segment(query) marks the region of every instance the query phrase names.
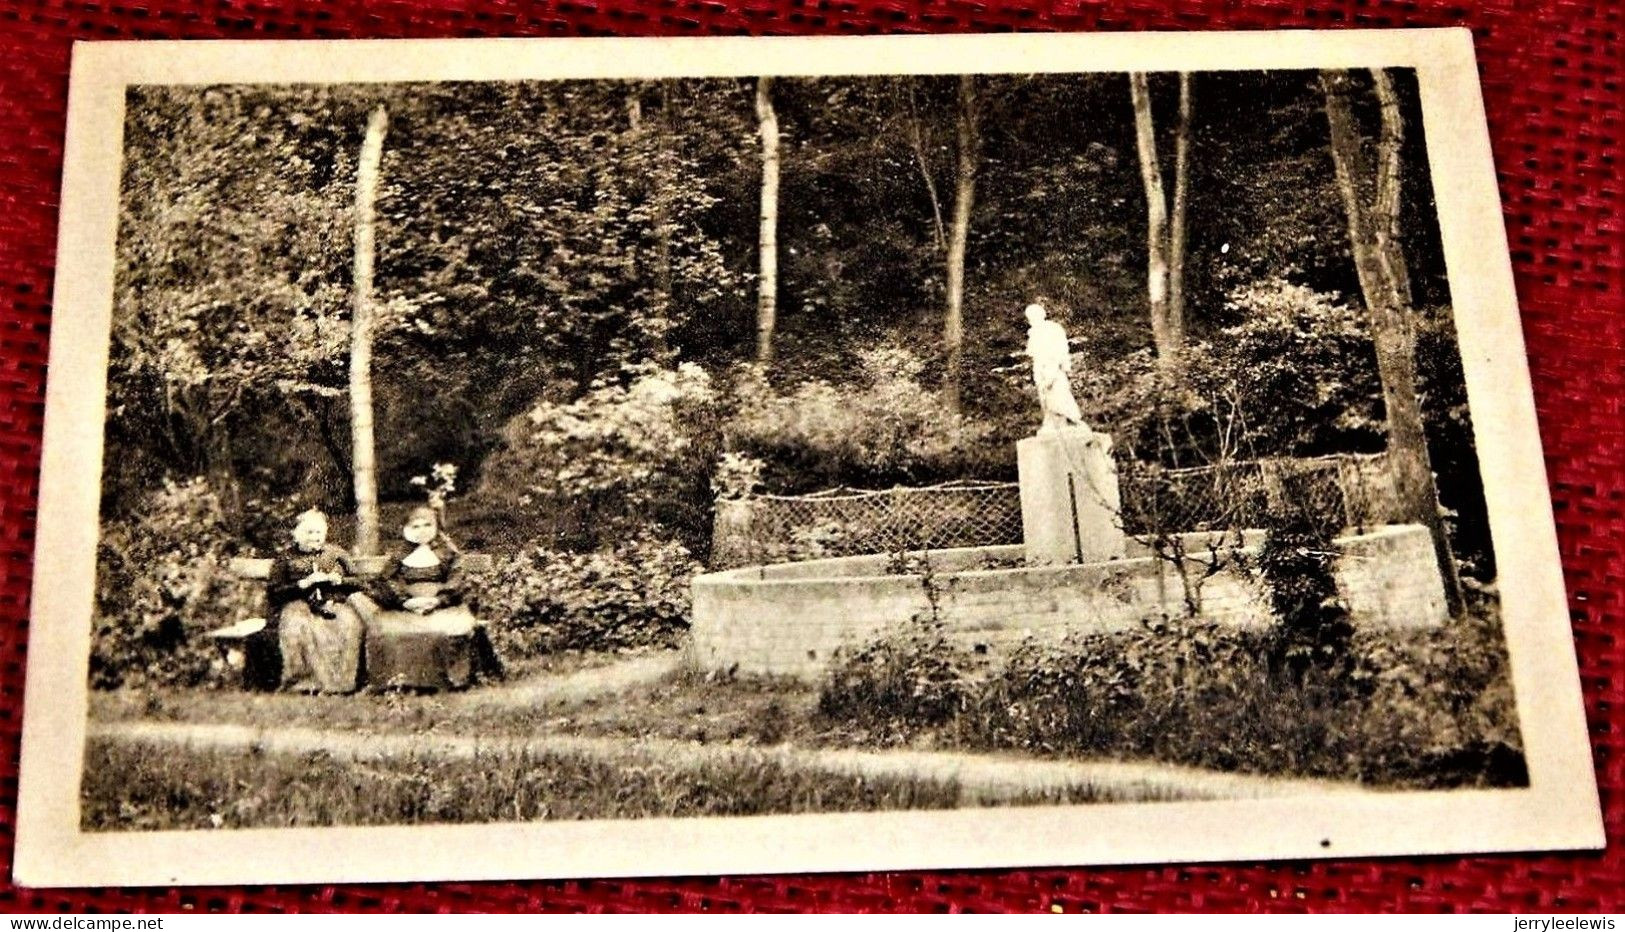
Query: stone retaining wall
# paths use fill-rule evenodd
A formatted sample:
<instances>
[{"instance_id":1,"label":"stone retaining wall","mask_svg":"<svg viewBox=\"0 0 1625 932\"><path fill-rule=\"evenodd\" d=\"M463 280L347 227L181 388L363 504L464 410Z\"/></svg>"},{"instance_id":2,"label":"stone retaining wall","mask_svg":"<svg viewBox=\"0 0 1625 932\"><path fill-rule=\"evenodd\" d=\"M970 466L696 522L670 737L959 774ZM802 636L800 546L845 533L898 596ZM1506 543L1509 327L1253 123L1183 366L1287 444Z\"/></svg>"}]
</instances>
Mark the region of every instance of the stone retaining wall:
<instances>
[{"instance_id":1,"label":"stone retaining wall","mask_svg":"<svg viewBox=\"0 0 1625 932\"><path fill-rule=\"evenodd\" d=\"M1024 556L1020 545L931 551L900 565L894 556L857 556L730 570L696 577L689 662L700 669L816 677L841 650L854 648L911 619L937 619L953 637L978 650L997 653L1028 637L1058 639L1069 633L1123 630L1148 617L1184 615L1187 592L1171 561L1150 555L1143 545L1132 545L1126 558L1097 564L1044 567L1015 566ZM1435 625L1445 618L1444 599L1428 532L1419 525L1401 525L1340 539L1336 578L1357 624L1401 627ZM1260 534L1250 532L1224 552L1240 557L1204 582L1197 593L1201 616L1223 624L1263 624L1269 620L1268 598L1255 568ZM1200 533L1183 536L1187 553L1207 554L1210 535Z\"/></svg>"}]
</instances>

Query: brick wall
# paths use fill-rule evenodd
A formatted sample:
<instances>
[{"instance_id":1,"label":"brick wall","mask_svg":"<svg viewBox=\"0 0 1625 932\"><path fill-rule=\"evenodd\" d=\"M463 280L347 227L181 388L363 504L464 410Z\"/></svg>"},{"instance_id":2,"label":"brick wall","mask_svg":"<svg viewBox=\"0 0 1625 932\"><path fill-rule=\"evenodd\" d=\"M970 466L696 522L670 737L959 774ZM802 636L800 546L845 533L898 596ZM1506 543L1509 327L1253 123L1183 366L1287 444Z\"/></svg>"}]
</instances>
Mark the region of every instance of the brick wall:
<instances>
[{"instance_id":1,"label":"brick wall","mask_svg":"<svg viewBox=\"0 0 1625 932\"><path fill-rule=\"evenodd\" d=\"M1188 593L1172 563L1135 548L1126 559L1088 565L983 569L979 567L1020 559L1022 547L1010 546L934 551L927 555L928 574L889 575L893 560L886 556L851 557L739 569L696 578L689 662L701 669L816 677L841 650L854 648L909 620L936 618L956 640L994 654L1026 638L1057 639L1071 632L1123 630L1148 617L1184 615ZM1432 625L1444 619L1444 599L1426 529L1405 524L1339 540L1342 552L1336 568L1339 585L1357 624L1385 626ZM1269 622L1268 598L1255 569L1258 534L1247 534L1235 551L1245 558L1205 580L1194 594L1203 617L1225 624L1252 625ZM1188 535L1187 553L1207 553L1203 535Z\"/></svg>"}]
</instances>

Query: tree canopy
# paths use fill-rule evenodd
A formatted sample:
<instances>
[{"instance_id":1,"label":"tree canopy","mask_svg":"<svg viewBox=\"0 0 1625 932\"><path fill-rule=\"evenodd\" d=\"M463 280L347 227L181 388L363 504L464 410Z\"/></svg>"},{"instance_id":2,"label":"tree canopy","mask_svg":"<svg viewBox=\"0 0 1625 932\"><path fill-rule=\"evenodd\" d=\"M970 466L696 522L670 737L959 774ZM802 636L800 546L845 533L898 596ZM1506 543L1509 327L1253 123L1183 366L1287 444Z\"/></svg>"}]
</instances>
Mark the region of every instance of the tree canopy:
<instances>
[{"instance_id":1,"label":"tree canopy","mask_svg":"<svg viewBox=\"0 0 1625 932\"><path fill-rule=\"evenodd\" d=\"M1154 341L1146 287L1147 213L1127 74L865 78L777 78L770 84L777 159L775 316L771 365L741 370L757 356L763 157L755 79L134 88L129 97L110 397L107 515L127 514L164 478L206 477L232 508L269 500L344 509L351 503L346 395L356 169L369 111L388 108L377 201L374 372L381 497L402 500L435 462L453 463L490 508L519 507L538 493L572 496L561 456L618 500L626 481L603 456L670 473L675 451L707 468L728 448L768 457L767 480L789 492L813 482L903 481L1014 473L1010 441L1032 430L1033 407L1020 359L1025 303L1044 299L1073 336L1085 415L1143 456L1178 464L1214 455L1221 384L1242 392L1253 456L1379 449L1383 401L1368 332L1348 308L1360 301L1317 78L1311 71L1196 74L1190 111L1183 299L1186 340L1206 367L1188 385L1167 386L1146 362ZM1448 305L1413 75L1393 75L1405 124L1401 240L1418 310ZM1466 411L1454 368L1420 360L1425 412L1444 437ZM1158 151L1174 153L1179 76L1152 73L1145 83ZM853 455L848 471L810 468L805 438L833 432L897 453ZM956 182L973 166L975 198L964 202L962 294L949 301ZM1380 127L1374 95L1354 93L1353 121L1371 139ZM693 524L704 481L681 483L676 522ZM910 424L888 424L877 392L907 399ZM842 432L817 419L837 411L877 421ZM962 345L944 345L946 306L953 305ZM1427 313L1420 332L1448 334L1447 314ZM683 431L682 444L652 451L648 438Z\"/></svg>"}]
</instances>

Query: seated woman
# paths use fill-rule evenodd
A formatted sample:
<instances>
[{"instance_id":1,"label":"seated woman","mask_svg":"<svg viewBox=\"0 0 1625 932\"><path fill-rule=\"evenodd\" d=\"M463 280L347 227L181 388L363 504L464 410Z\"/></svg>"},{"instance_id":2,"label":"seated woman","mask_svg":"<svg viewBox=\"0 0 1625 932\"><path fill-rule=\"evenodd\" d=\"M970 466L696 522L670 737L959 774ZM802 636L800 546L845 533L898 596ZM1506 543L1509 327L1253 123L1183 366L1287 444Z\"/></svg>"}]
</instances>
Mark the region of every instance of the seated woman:
<instances>
[{"instance_id":1,"label":"seated woman","mask_svg":"<svg viewBox=\"0 0 1625 932\"><path fill-rule=\"evenodd\" d=\"M292 532L293 546L274 558L269 578L268 599L278 626L278 637L282 660L282 687L306 692L349 693L358 689L364 623L357 612L345 600L355 589L355 573L347 552L327 543L328 525L325 514L313 509L300 515Z\"/></svg>"},{"instance_id":2,"label":"seated woman","mask_svg":"<svg viewBox=\"0 0 1625 932\"><path fill-rule=\"evenodd\" d=\"M375 687L397 686L438 689L466 687L482 676L499 677L503 671L485 629L466 604L460 552L440 530L436 511L421 506L410 513L402 533L405 543L396 550L372 590L379 607L367 625L366 662L368 685Z\"/></svg>"}]
</instances>

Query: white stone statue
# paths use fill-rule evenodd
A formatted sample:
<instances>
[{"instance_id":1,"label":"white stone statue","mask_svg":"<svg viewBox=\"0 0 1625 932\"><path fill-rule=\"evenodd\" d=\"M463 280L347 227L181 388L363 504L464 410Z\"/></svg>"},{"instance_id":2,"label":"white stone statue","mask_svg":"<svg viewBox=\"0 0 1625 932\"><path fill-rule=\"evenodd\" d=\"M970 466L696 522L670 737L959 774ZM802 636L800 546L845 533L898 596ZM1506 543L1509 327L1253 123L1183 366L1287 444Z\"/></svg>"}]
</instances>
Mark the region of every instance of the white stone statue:
<instances>
[{"instance_id":1,"label":"white stone statue","mask_svg":"<svg viewBox=\"0 0 1625 932\"><path fill-rule=\"evenodd\" d=\"M1061 428L1083 426L1081 412L1070 387L1071 357L1067 336L1061 325L1047 318L1043 304L1033 303L1026 306L1025 315L1029 325L1026 353L1032 360L1034 381L1037 389L1043 419L1038 434L1048 433Z\"/></svg>"}]
</instances>

